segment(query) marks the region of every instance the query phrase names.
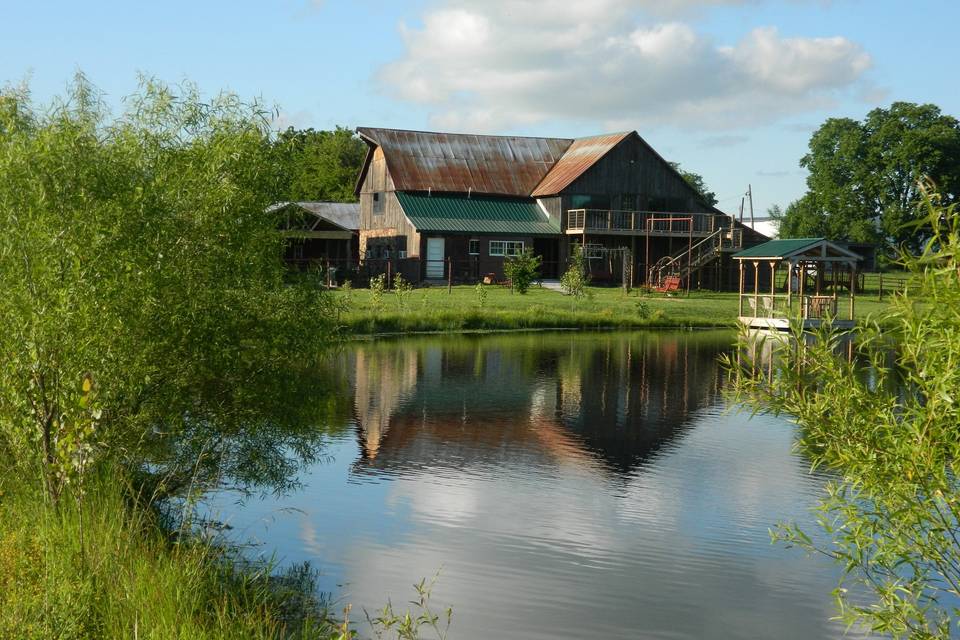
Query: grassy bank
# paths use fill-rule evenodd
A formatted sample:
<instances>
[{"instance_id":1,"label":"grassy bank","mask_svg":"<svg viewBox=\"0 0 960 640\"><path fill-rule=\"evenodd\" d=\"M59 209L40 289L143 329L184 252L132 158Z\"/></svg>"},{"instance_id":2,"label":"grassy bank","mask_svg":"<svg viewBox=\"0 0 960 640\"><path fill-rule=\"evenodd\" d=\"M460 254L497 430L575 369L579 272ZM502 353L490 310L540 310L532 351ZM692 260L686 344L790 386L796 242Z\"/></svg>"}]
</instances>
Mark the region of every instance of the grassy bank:
<instances>
[{"instance_id":1,"label":"grassy bank","mask_svg":"<svg viewBox=\"0 0 960 640\"><path fill-rule=\"evenodd\" d=\"M153 511L133 506L115 479L94 481L81 506L67 496L56 509L44 500L43 494L7 479L0 484L0 638L46 639L101 638L211 639L340 638L336 625L323 621L323 612L312 598L312 584L306 575L300 580L273 577L268 567L253 567L238 562L232 551L195 539L179 541L164 530Z\"/></svg>"},{"instance_id":2,"label":"grassy bank","mask_svg":"<svg viewBox=\"0 0 960 640\"><path fill-rule=\"evenodd\" d=\"M578 300L556 291L535 287L522 296L499 286L486 286L483 300L474 286L454 286L450 292L444 287L432 287L414 290L405 296L386 291L379 302L369 290L339 291L335 295L347 305L340 319L346 333L357 335L420 332L452 332L477 330L568 329L589 329L612 328L627 329L704 327L731 328L737 324L738 301L736 293L694 292L688 295L641 294L637 291L625 296L621 289L591 287L589 297ZM888 303L872 297L858 297L856 307L858 319L882 311Z\"/></svg>"}]
</instances>

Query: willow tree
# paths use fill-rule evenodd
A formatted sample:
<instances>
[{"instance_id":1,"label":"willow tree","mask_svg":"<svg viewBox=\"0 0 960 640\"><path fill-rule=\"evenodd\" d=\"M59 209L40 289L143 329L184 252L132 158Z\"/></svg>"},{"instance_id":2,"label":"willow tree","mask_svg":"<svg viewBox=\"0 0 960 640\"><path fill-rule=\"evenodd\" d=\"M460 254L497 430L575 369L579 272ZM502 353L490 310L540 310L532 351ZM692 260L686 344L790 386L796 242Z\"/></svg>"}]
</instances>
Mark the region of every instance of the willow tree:
<instances>
[{"instance_id":1,"label":"willow tree","mask_svg":"<svg viewBox=\"0 0 960 640\"><path fill-rule=\"evenodd\" d=\"M267 121L261 107L225 93L205 102L194 86L168 87L145 78L121 115L111 118L95 88L79 76L65 97L41 109L23 88L0 92L0 336L0 448L18 471L40 478L54 501L66 483L78 478L93 461L103 456L134 456L148 440L203 423L205 411L228 411L251 380L295 352L308 359L323 345L332 325L326 298L312 288L286 285L276 223L263 213L277 192ZM165 421L170 415L191 418Z\"/></svg>"},{"instance_id":2,"label":"willow tree","mask_svg":"<svg viewBox=\"0 0 960 640\"><path fill-rule=\"evenodd\" d=\"M790 415L800 426L799 448L818 466L830 467L836 474L819 509L819 522L829 538L828 544L788 523L776 530L776 538L831 557L844 567L843 581L835 593L842 618L900 638L950 638L958 632L960 592L960 364L960 215L954 206L943 206L927 185L923 215L916 222L931 233L918 256L905 256L904 265L915 273L916 287L901 294L884 317L884 332L873 322L860 327L854 337L858 357L852 360L837 354L837 335L827 334L801 349L782 349L772 377L755 374L765 368L747 359L727 363L733 371L737 398L757 410Z\"/></svg>"}]
</instances>

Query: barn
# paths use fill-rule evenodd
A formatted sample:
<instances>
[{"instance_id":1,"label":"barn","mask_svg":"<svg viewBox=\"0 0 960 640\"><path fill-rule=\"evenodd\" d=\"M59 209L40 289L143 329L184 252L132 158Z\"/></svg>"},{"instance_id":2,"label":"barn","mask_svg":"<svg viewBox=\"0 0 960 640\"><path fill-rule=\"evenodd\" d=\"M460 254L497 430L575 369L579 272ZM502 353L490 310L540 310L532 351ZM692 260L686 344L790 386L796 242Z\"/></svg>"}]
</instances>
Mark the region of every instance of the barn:
<instances>
[{"instance_id":1,"label":"barn","mask_svg":"<svg viewBox=\"0 0 960 640\"><path fill-rule=\"evenodd\" d=\"M582 246L595 281L629 279L632 284L656 283L666 275L678 276L701 287L726 288L737 285L730 254L767 239L704 202L698 192L635 131L573 139L459 134L362 127L356 131L369 148L356 185L360 206L359 252L365 262L396 261L395 269L414 281L440 279L471 281L488 274L502 278L504 260L528 249L541 257L544 278L559 277L577 246Z\"/></svg>"}]
</instances>

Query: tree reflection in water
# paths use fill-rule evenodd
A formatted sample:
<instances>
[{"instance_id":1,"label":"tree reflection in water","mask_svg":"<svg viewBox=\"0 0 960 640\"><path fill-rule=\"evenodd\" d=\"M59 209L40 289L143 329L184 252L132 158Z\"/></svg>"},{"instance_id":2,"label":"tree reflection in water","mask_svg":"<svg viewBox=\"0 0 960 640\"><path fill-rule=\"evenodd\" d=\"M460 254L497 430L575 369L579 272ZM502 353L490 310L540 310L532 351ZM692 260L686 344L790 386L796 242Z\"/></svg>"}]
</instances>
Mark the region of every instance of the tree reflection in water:
<instances>
[{"instance_id":1,"label":"tree reflection in water","mask_svg":"<svg viewBox=\"0 0 960 640\"><path fill-rule=\"evenodd\" d=\"M343 354L333 351L311 366L281 358L213 376L189 386L184 406L153 418L153 427L144 434L138 449L146 452L141 481L154 493L182 498L187 491L197 494L219 488L235 489L245 493L253 491L283 493L297 487L299 471L322 459L325 440L349 430L351 409L349 379L339 364Z\"/></svg>"}]
</instances>

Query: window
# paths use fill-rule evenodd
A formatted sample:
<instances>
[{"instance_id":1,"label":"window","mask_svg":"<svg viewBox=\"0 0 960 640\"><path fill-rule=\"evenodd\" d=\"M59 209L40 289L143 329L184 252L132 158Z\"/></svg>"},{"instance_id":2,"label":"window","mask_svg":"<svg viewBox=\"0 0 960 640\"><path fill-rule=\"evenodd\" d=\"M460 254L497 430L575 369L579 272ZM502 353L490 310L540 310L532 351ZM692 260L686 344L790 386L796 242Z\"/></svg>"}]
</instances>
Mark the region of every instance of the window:
<instances>
[{"instance_id":1,"label":"window","mask_svg":"<svg viewBox=\"0 0 960 640\"><path fill-rule=\"evenodd\" d=\"M375 214L383 214L385 209L385 194L381 192L374 192L373 195L373 201L372 212Z\"/></svg>"},{"instance_id":2,"label":"window","mask_svg":"<svg viewBox=\"0 0 960 640\"><path fill-rule=\"evenodd\" d=\"M609 195L586 195L580 194L571 196L571 209L586 209L611 210L611 199Z\"/></svg>"},{"instance_id":3,"label":"window","mask_svg":"<svg viewBox=\"0 0 960 640\"><path fill-rule=\"evenodd\" d=\"M304 249L304 242L301 238L293 241L290 245L289 250L289 255L291 259L296 260L302 260L305 254Z\"/></svg>"},{"instance_id":4,"label":"window","mask_svg":"<svg viewBox=\"0 0 960 640\"><path fill-rule=\"evenodd\" d=\"M520 255L524 250L524 241L490 241L489 248L489 256L495 256L510 257Z\"/></svg>"},{"instance_id":5,"label":"window","mask_svg":"<svg viewBox=\"0 0 960 640\"><path fill-rule=\"evenodd\" d=\"M478 239L469 239L468 252L471 255L479 255L480 251L479 244L480 244Z\"/></svg>"}]
</instances>

